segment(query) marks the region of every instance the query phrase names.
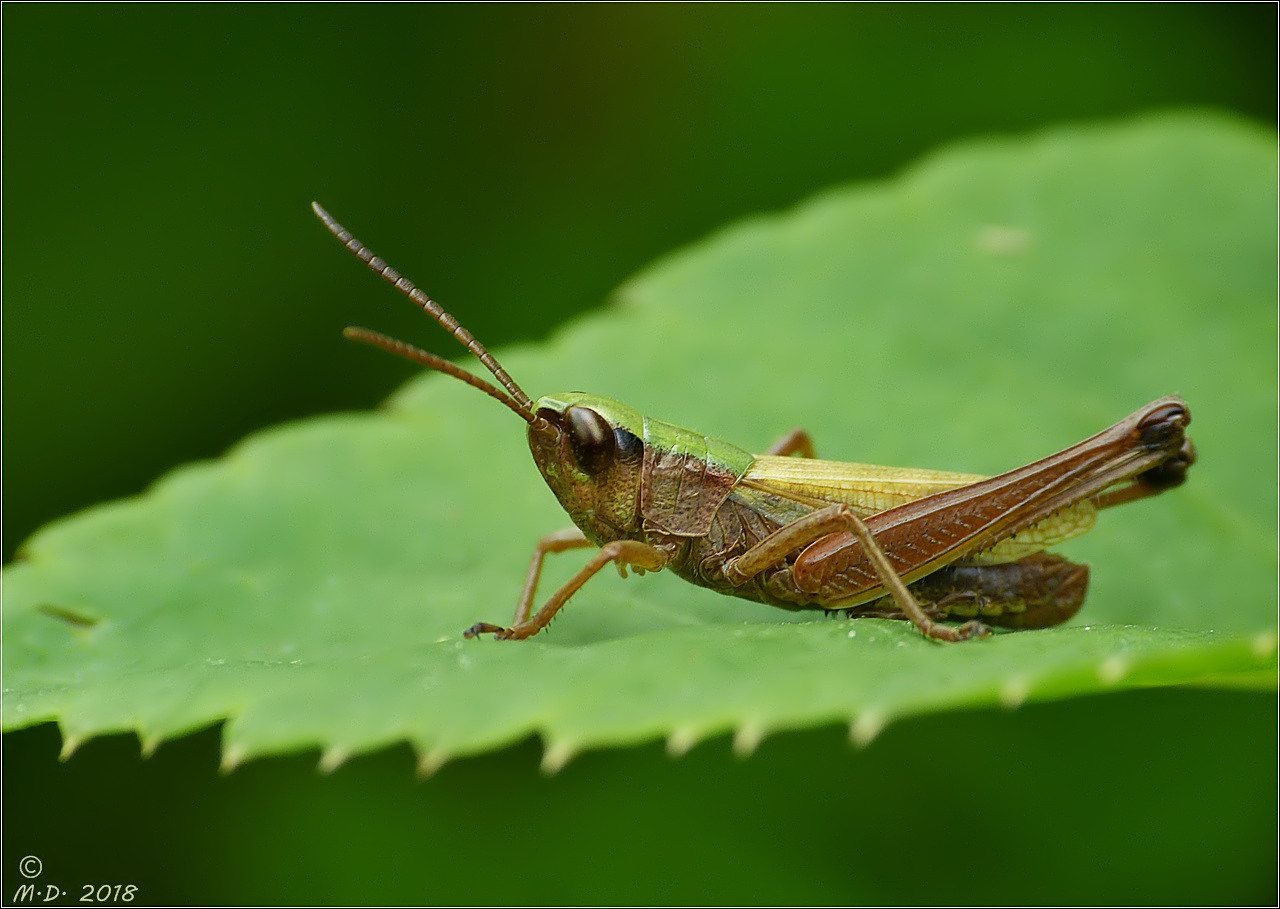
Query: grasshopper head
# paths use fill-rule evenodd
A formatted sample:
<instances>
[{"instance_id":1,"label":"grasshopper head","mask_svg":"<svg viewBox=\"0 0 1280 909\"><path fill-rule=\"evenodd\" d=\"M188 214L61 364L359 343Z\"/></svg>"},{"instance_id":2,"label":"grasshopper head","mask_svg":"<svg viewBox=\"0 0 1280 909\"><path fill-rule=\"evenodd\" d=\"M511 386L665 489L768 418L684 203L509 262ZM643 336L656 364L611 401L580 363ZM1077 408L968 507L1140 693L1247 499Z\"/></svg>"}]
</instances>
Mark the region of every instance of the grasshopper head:
<instances>
[{"instance_id":1,"label":"grasshopper head","mask_svg":"<svg viewBox=\"0 0 1280 909\"><path fill-rule=\"evenodd\" d=\"M347 328L344 336L367 343L454 377L494 398L528 423L528 437L533 456L546 481L571 517L589 538L598 543L630 536L638 527L638 508L644 455L643 418L633 410L610 399L578 393L549 396L534 402L475 337L422 291L352 235L318 204L312 203L316 215L340 242L450 333L488 369L501 387L494 385L439 356L367 329Z\"/></svg>"},{"instance_id":2,"label":"grasshopper head","mask_svg":"<svg viewBox=\"0 0 1280 909\"><path fill-rule=\"evenodd\" d=\"M531 453L547 484L574 521L593 542L600 543L629 536L638 526L639 497L644 457L643 418L635 410L608 398L575 392L541 397L534 405L535 422L529 423L528 436Z\"/></svg>"}]
</instances>

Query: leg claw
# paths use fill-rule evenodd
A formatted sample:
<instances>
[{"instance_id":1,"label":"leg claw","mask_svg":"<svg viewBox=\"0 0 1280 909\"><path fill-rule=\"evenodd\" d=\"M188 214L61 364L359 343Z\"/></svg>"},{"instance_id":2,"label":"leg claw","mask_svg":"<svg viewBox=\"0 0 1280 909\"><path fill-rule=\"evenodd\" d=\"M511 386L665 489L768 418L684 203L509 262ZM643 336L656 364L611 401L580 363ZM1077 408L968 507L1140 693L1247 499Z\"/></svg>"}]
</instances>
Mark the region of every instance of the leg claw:
<instances>
[{"instance_id":1,"label":"leg claw","mask_svg":"<svg viewBox=\"0 0 1280 909\"><path fill-rule=\"evenodd\" d=\"M968 621L961 625L957 630L959 636L958 640L965 641L976 638L985 638L991 636L992 632L991 628L981 622L975 621Z\"/></svg>"},{"instance_id":2,"label":"leg claw","mask_svg":"<svg viewBox=\"0 0 1280 909\"><path fill-rule=\"evenodd\" d=\"M503 640L508 638L511 633L511 629L489 623L479 622L472 626L463 633L463 637L467 639L473 639L482 634L490 633L494 634L495 640Z\"/></svg>"}]
</instances>

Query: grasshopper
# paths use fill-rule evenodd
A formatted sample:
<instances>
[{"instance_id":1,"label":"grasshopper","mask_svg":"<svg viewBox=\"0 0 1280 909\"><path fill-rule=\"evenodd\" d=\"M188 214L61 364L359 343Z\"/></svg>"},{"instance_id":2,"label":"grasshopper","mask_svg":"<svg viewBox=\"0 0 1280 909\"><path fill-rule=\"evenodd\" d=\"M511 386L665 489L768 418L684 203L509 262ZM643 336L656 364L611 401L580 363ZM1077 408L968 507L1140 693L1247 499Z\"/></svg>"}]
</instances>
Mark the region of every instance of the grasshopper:
<instances>
[{"instance_id":1,"label":"grasshopper","mask_svg":"<svg viewBox=\"0 0 1280 909\"><path fill-rule=\"evenodd\" d=\"M1178 396L1160 398L1099 433L1048 457L993 477L818 460L808 433L795 429L760 456L721 440L651 418L611 399L575 391L532 400L492 356L457 320L313 203L314 212L336 238L461 342L492 374L502 389L434 354L366 329L348 327L343 334L462 380L503 404L525 421L533 460L575 526L546 536L537 543L510 626L478 622L463 633L470 639L486 633L503 640L530 638L542 630L574 594L603 567L614 562L621 575L669 569L687 581L723 593L790 609L816 609L910 621L928 638L953 642L988 636L991 624L1023 630L1064 623L1081 608L1089 581L1088 567L1045 552L1045 548L1089 530L1098 510L1150 496L1182 484L1196 452L1185 432L1191 413ZM598 546L586 565L537 609L533 609L541 569L547 554ZM957 628L943 622L966 618Z\"/></svg>"}]
</instances>

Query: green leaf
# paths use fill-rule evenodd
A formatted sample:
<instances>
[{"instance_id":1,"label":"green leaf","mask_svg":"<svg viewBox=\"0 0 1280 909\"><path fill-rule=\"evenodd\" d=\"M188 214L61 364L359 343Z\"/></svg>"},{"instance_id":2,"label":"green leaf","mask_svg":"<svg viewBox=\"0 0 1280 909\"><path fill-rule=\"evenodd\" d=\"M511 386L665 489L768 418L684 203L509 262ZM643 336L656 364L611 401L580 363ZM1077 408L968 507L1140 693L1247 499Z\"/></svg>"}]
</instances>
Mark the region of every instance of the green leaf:
<instances>
[{"instance_id":1,"label":"green leaf","mask_svg":"<svg viewBox=\"0 0 1280 909\"><path fill-rule=\"evenodd\" d=\"M673 752L727 731L744 752L771 731L842 721L861 742L901 715L1158 684L1274 686L1276 537L1276 149L1274 135L1230 119L1187 114L966 144L940 152L895 180L832 190L783 215L750 219L666 259L623 287L612 306L559 332L545 345L496 352L530 394L579 389L612 396L652 415L760 450L794 425L809 428L822 456L995 474L1080 440L1162 394L1179 393L1191 404L1200 459L1183 489L1102 515L1096 531L1063 550L1093 564L1093 590L1082 614L1066 626L948 647L925 641L906 623L789 613L695 589L666 574L624 580L605 572L578 594L547 634L523 643L461 640L461 631L477 620L507 622L534 540L568 523L527 456L518 420L460 383L434 373L412 381L383 411L312 419L255 435L219 461L180 468L137 499L104 505L44 528L4 573L5 728L57 720L69 751L87 736L134 729L145 747L225 718L225 763L273 752L320 746L326 766L393 741L410 740L429 769L446 759L541 734L550 768L580 749L666 737ZM547 592L582 565L581 552L553 558L542 585ZM377 305L402 304L370 279ZM334 269L359 267L334 249ZM447 301L465 323L466 301Z\"/></svg>"}]
</instances>

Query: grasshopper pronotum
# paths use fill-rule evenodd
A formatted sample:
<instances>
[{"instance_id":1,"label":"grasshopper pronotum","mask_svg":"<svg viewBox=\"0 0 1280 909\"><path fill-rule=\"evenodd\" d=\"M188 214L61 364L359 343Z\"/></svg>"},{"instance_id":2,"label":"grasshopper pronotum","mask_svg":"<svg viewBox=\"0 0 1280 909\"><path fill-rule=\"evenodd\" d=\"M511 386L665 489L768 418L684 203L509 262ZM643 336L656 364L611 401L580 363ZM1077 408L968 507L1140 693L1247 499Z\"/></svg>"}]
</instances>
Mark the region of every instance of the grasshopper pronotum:
<instances>
[{"instance_id":1,"label":"grasshopper pronotum","mask_svg":"<svg viewBox=\"0 0 1280 909\"><path fill-rule=\"evenodd\" d=\"M1182 483L1196 453L1184 430L1191 420L1188 408L1178 396L1160 398L1090 438L1033 463L994 477L817 460L808 434L796 429L762 455L753 455L727 442L653 419L611 399L576 392L531 399L469 331L313 203L317 216L344 245L456 337L495 377L502 389L433 354L366 329L348 328L344 334L458 378L499 401L525 420L531 453L545 480L576 526L539 540L510 626L475 623L464 636L492 633L497 639L523 639L539 633L582 585L609 562L641 572L669 569L692 584L789 609L842 610L851 615L909 619L929 638L956 642L990 634L988 623L1014 628L1040 628L1066 621L1080 609L1088 585L1088 568L1043 551L1092 527L1097 510L1158 493ZM532 609L542 563L547 553L599 546L588 563L537 610ZM950 618L969 619L957 627L941 623Z\"/></svg>"}]
</instances>

